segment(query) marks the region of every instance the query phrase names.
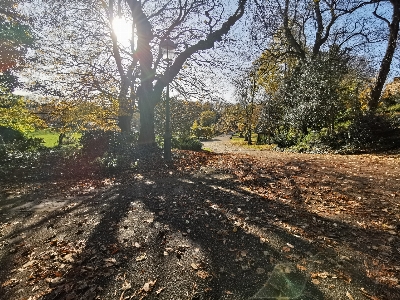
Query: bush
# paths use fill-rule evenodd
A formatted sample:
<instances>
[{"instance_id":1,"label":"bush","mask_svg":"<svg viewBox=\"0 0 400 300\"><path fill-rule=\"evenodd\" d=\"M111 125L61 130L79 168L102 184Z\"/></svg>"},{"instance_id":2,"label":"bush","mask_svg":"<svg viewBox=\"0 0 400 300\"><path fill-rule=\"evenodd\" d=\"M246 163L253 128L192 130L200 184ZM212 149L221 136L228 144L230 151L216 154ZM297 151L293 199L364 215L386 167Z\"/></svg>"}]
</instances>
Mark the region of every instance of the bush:
<instances>
[{"instance_id":1,"label":"bush","mask_svg":"<svg viewBox=\"0 0 400 300\"><path fill-rule=\"evenodd\" d=\"M24 137L23 133L14 129L2 126L0 126L0 142L3 143L7 144L16 141L20 141L24 139Z\"/></svg>"},{"instance_id":2,"label":"bush","mask_svg":"<svg viewBox=\"0 0 400 300\"><path fill-rule=\"evenodd\" d=\"M82 145L82 153L92 158L94 162L104 169L119 169L130 168L136 160L135 148L137 140L137 135L111 131L94 130L96 131L90 131L83 133L80 142Z\"/></svg>"},{"instance_id":3,"label":"bush","mask_svg":"<svg viewBox=\"0 0 400 300\"><path fill-rule=\"evenodd\" d=\"M3 156L11 152L16 152L34 151L42 147L43 139L39 138L35 138L27 137L21 132L11 128L3 127L5 126L0 126L0 146L1 144L0 152L0 156Z\"/></svg>"},{"instance_id":4,"label":"bush","mask_svg":"<svg viewBox=\"0 0 400 300\"><path fill-rule=\"evenodd\" d=\"M124 133L112 131L92 130L94 131L87 131L83 133L80 139L80 144L81 142L83 152L88 155L96 157L102 156L105 152L111 153L116 155L125 153L132 150L132 147L136 144L137 138L136 134L130 133Z\"/></svg>"},{"instance_id":5,"label":"bush","mask_svg":"<svg viewBox=\"0 0 400 300\"><path fill-rule=\"evenodd\" d=\"M388 107L387 110L389 112L394 112L392 113L400 112L400 103L398 104L396 104Z\"/></svg>"},{"instance_id":6,"label":"bush","mask_svg":"<svg viewBox=\"0 0 400 300\"><path fill-rule=\"evenodd\" d=\"M178 138L173 138L172 141L172 147L175 148L182 150L188 150L199 151L201 150L203 145L202 144L197 138L191 137L180 137Z\"/></svg>"},{"instance_id":7,"label":"bush","mask_svg":"<svg viewBox=\"0 0 400 300\"><path fill-rule=\"evenodd\" d=\"M362 115L355 119L353 123L350 126L348 132L348 144L359 150L387 150L395 148L400 148L400 133L399 124L396 123L396 120L385 115L380 115L369 113L368 114Z\"/></svg>"},{"instance_id":8,"label":"bush","mask_svg":"<svg viewBox=\"0 0 400 300\"><path fill-rule=\"evenodd\" d=\"M280 148L288 148L297 144L298 141L301 136L296 130L292 128L288 129L280 127L275 133L273 137L273 143L278 144L276 145Z\"/></svg>"}]
</instances>

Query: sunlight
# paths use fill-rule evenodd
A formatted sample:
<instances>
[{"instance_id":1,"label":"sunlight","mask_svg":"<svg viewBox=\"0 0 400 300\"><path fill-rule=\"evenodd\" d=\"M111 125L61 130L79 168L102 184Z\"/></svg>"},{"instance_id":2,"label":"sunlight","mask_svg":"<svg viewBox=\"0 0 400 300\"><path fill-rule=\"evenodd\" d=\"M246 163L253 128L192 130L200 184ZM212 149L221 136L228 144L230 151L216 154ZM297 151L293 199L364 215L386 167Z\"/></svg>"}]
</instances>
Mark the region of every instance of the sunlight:
<instances>
[{"instance_id":1,"label":"sunlight","mask_svg":"<svg viewBox=\"0 0 400 300\"><path fill-rule=\"evenodd\" d=\"M117 36L118 41L124 44L125 43L129 42L131 40L132 28L132 21L127 20L123 17L115 17L112 23L113 28Z\"/></svg>"}]
</instances>

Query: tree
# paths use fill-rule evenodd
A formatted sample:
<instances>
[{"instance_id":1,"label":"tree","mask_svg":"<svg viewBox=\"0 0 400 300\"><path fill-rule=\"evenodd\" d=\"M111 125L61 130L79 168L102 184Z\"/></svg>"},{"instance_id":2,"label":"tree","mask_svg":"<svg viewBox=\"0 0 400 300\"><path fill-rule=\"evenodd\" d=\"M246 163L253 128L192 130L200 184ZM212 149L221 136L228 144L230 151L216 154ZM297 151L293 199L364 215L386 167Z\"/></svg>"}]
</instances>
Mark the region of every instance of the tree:
<instances>
[{"instance_id":1,"label":"tree","mask_svg":"<svg viewBox=\"0 0 400 300\"><path fill-rule=\"evenodd\" d=\"M339 46L341 49L356 50L361 50L367 44L374 42L373 34L375 29L370 24L368 17L364 11L357 13L356 12L377 1L355 0L337 0L333 1L319 0L278 0L264 1L254 0L257 7L255 15L256 22L253 31L254 36L261 49L265 50L265 44L269 44L278 33L280 38L285 46L284 54L296 57L300 60L304 60L317 58L320 53L328 50L333 45Z\"/></svg>"},{"instance_id":2,"label":"tree","mask_svg":"<svg viewBox=\"0 0 400 300\"><path fill-rule=\"evenodd\" d=\"M171 126L173 135L183 138L185 137L189 137L191 133L191 128L195 120L197 120L201 114L204 109L204 105L199 101L190 101L178 98L179 97L172 97L170 100ZM162 136L165 131L165 100L156 105L155 112L155 131L156 135Z\"/></svg>"},{"instance_id":3,"label":"tree","mask_svg":"<svg viewBox=\"0 0 400 300\"><path fill-rule=\"evenodd\" d=\"M217 127L219 131L227 133L228 132L242 132L243 128L242 128L245 121L244 119L245 113L242 106L238 103L236 104L226 103L222 109L221 116L218 121Z\"/></svg>"},{"instance_id":4,"label":"tree","mask_svg":"<svg viewBox=\"0 0 400 300\"><path fill-rule=\"evenodd\" d=\"M0 12L0 72L4 72L17 67L22 63L26 52L29 46L31 46L34 40L27 19L16 10L17 6L16 1L3 0L1 5Z\"/></svg>"},{"instance_id":5,"label":"tree","mask_svg":"<svg viewBox=\"0 0 400 300\"><path fill-rule=\"evenodd\" d=\"M26 101L23 97L13 95L10 89L0 81L0 126L3 127L13 129L20 132L24 134L34 130L36 127L40 127L44 125L42 121L38 116L34 114L28 109Z\"/></svg>"},{"instance_id":6,"label":"tree","mask_svg":"<svg viewBox=\"0 0 400 300\"><path fill-rule=\"evenodd\" d=\"M116 110L114 105L107 107L104 105L100 105L101 101L92 102L72 101L68 101L54 97L55 98L47 99L45 104L43 98L36 111L37 115L41 116L42 120L46 122L48 127L59 133L59 145L62 145L64 137L69 133L78 132L82 132L86 130L111 130L116 128L115 120Z\"/></svg>"},{"instance_id":7,"label":"tree","mask_svg":"<svg viewBox=\"0 0 400 300\"><path fill-rule=\"evenodd\" d=\"M238 103L240 103L244 110L245 114L245 140L250 146L252 143L251 136L253 127L255 129L256 121L254 113L255 103L255 99L258 87L257 84L256 72L256 68L254 66L253 69L244 74L240 77L234 80L235 88L235 96Z\"/></svg>"},{"instance_id":8,"label":"tree","mask_svg":"<svg viewBox=\"0 0 400 300\"><path fill-rule=\"evenodd\" d=\"M388 43L385 54L381 62L380 68L374 85L371 91L370 97L368 105L370 110L373 111L378 108L379 102L385 82L389 73L394 53L396 49L399 30L400 18L400 0L390 0L389 2L391 3L393 11L391 21L380 15L379 15L377 11L381 2L388 2L386 1L375 1L377 2L375 7L374 14L377 18L383 21L388 25L389 29Z\"/></svg>"},{"instance_id":9,"label":"tree","mask_svg":"<svg viewBox=\"0 0 400 300\"><path fill-rule=\"evenodd\" d=\"M83 78L88 79L88 89L108 93L110 97L117 98L120 104L119 125L122 131L130 130L129 122L132 111L124 107L126 103L132 106L133 99L137 102L140 113L140 123L139 144L154 144L155 140L154 125L154 107L161 101L163 89L175 78L185 65L198 58L198 53L213 47L215 43L221 42L234 24L243 16L247 0L239 0L236 6L228 5L223 1L188 0L184 1L146 1L128 0L124 2L111 0L107 2L89 1L76 5L75 1L54 1L50 8L53 18L52 24L68 23L68 26L63 26L64 33L70 30L76 35L70 36L69 43L80 44L87 53L79 53L78 48L67 49L68 59L64 56L66 48L59 44L52 48L55 53L60 65L65 65L65 61L74 58L75 62L71 63L70 67L79 68L82 62L87 71L75 73L80 78L77 90L83 87L82 82ZM129 47L123 47L116 37L116 33L111 24L117 15L128 17L132 22L132 35ZM165 63L162 59L160 43L167 38L171 38L178 46L179 53L167 72ZM82 30L93 30L86 37L95 44L86 43L84 39L77 39L76 34ZM107 62L109 70L100 67L100 59ZM53 35L64 34L58 27ZM74 14L64 9L68 7L78 14ZM113 86L107 83L107 78L114 82ZM106 55L107 51L112 53L112 59ZM98 21L92 22L94 14ZM106 92L101 84L105 82ZM111 33L107 33L106 29L111 29ZM117 87L119 91L111 91ZM99 49L102 53L95 53ZM41 52L39 56L47 54ZM97 43L99 48L94 48ZM92 60L95 64L89 64ZM76 17L82 18L77 21ZM40 17L44 16L42 11ZM81 62L76 63L77 59Z\"/></svg>"},{"instance_id":10,"label":"tree","mask_svg":"<svg viewBox=\"0 0 400 300\"><path fill-rule=\"evenodd\" d=\"M18 1L14 1L4 0L0 9L0 126L18 131L22 133L26 133L35 129L35 127L43 126L43 122L28 109L27 101L22 97L16 96L12 94L20 84L17 77L12 72L21 68L25 58L25 55L29 47L31 47L34 41L27 18L17 11Z\"/></svg>"}]
</instances>

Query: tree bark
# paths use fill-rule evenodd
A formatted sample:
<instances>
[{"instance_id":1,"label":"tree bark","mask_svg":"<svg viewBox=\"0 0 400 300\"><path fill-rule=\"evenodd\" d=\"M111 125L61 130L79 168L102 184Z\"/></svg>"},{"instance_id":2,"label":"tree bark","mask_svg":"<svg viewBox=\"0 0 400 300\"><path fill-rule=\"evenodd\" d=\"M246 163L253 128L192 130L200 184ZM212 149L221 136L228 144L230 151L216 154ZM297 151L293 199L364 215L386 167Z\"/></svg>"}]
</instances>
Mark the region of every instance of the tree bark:
<instances>
[{"instance_id":1,"label":"tree bark","mask_svg":"<svg viewBox=\"0 0 400 300\"><path fill-rule=\"evenodd\" d=\"M177 75L188 58L196 52L209 49L213 47L215 42L221 41L223 35L227 34L233 25L243 16L247 0L239 0L237 10L222 24L221 28L209 34L206 39L198 41L197 43L189 47L182 52L178 56L170 67L168 74L163 74L154 84L155 78L156 70L152 69L153 55L150 47L153 37L152 26L148 18L142 9L141 1L137 0L127 0L136 24L137 32L137 50L135 55L138 59L140 66L140 85L138 88L138 101L140 116L140 128L138 144L155 144L154 120L154 108L161 100L162 91L173 79Z\"/></svg>"},{"instance_id":2,"label":"tree bark","mask_svg":"<svg viewBox=\"0 0 400 300\"><path fill-rule=\"evenodd\" d=\"M390 70L392 59L397 45L397 41L399 29L400 15L400 0L390 0L393 7L392 22L390 23L386 20L389 25L389 38L387 47L385 55L382 61L376 82L371 91L369 100L368 107L370 111L374 111L378 108L379 102L383 88ZM375 11L375 15L382 19L384 18L377 16Z\"/></svg>"},{"instance_id":3,"label":"tree bark","mask_svg":"<svg viewBox=\"0 0 400 300\"><path fill-rule=\"evenodd\" d=\"M140 129L138 143L142 145L155 145L154 117L154 110L155 106L154 102L148 99L147 100L148 96L141 96L138 104L140 113Z\"/></svg>"},{"instance_id":4,"label":"tree bark","mask_svg":"<svg viewBox=\"0 0 400 300\"><path fill-rule=\"evenodd\" d=\"M118 116L118 126L121 130L121 132L128 133L132 132L131 131L131 125L132 115L122 115Z\"/></svg>"}]
</instances>

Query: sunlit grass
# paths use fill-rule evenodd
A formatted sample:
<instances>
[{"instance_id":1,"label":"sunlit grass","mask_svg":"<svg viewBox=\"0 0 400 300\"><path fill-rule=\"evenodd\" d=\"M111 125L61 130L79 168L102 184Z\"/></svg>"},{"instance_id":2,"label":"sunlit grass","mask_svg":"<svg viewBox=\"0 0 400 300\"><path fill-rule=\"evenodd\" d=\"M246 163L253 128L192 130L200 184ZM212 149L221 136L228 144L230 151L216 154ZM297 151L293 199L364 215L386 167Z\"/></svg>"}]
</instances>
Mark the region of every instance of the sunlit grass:
<instances>
[{"instance_id":1,"label":"sunlit grass","mask_svg":"<svg viewBox=\"0 0 400 300\"><path fill-rule=\"evenodd\" d=\"M59 133L54 131L46 130L39 130L29 134L30 137L43 139L44 141L43 145L46 147L51 148L58 146ZM72 138L77 141L81 138L81 133L72 133L67 135L66 139Z\"/></svg>"},{"instance_id":2,"label":"sunlit grass","mask_svg":"<svg viewBox=\"0 0 400 300\"><path fill-rule=\"evenodd\" d=\"M260 150L271 150L275 148L276 146L276 144L264 145L258 145L256 144L257 138L257 134L253 133L252 136L252 145L248 145L248 142L244 140L244 137L240 137L237 135L233 136L231 140L231 143L234 145L243 147L251 149Z\"/></svg>"}]
</instances>

